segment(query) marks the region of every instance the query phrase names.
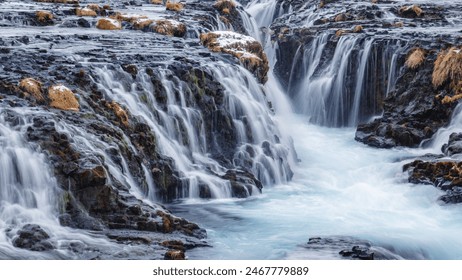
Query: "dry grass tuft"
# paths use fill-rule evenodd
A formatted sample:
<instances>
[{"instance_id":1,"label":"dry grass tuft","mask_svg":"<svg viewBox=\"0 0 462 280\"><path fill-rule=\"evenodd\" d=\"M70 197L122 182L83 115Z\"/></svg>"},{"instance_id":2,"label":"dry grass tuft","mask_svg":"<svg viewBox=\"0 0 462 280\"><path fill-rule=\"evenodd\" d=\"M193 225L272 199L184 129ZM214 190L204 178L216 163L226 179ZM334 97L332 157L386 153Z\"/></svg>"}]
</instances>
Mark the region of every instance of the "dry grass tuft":
<instances>
[{"instance_id":1,"label":"dry grass tuft","mask_svg":"<svg viewBox=\"0 0 462 280\"><path fill-rule=\"evenodd\" d=\"M102 7L101 7L97 4L88 4L86 8L90 9L96 12L97 12L103 9Z\"/></svg>"},{"instance_id":2,"label":"dry grass tuft","mask_svg":"<svg viewBox=\"0 0 462 280\"><path fill-rule=\"evenodd\" d=\"M95 10L88 8L77 8L76 11L76 15L79 16L83 17L84 16L96 17L97 16L97 12Z\"/></svg>"},{"instance_id":3,"label":"dry grass tuft","mask_svg":"<svg viewBox=\"0 0 462 280\"><path fill-rule=\"evenodd\" d=\"M357 25L353 28L353 32L355 33L359 33L363 32L363 27L361 25Z\"/></svg>"},{"instance_id":4,"label":"dry grass tuft","mask_svg":"<svg viewBox=\"0 0 462 280\"><path fill-rule=\"evenodd\" d=\"M347 16L343 13L338 14L336 17L335 15L334 21L337 22L342 22L347 20Z\"/></svg>"},{"instance_id":5,"label":"dry grass tuft","mask_svg":"<svg viewBox=\"0 0 462 280\"><path fill-rule=\"evenodd\" d=\"M79 104L76 98L74 93L68 88L62 85L53 85L48 88L48 96L51 102L50 106L58 109L65 110L75 111L79 111Z\"/></svg>"},{"instance_id":6,"label":"dry grass tuft","mask_svg":"<svg viewBox=\"0 0 462 280\"><path fill-rule=\"evenodd\" d=\"M411 69L416 69L420 66L422 65L425 60L426 56L426 52L424 49L420 48L413 48L409 53L405 62L405 66Z\"/></svg>"},{"instance_id":7,"label":"dry grass tuft","mask_svg":"<svg viewBox=\"0 0 462 280\"><path fill-rule=\"evenodd\" d=\"M343 35L348 33L346 30L340 29L336 31L335 35L338 37L343 36Z\"/></svg>"},{"instance_id":8,"label":"dry grass tuft","mask_svg":"<svg viewBox=\"0 0 462 280\"><path fill-rule=\"evenodd\" d=\"M47 11L39 10L41 11L36 11L36 17L38 21L42 23L46 23L52 21L53 19L53 14L51 12Z\"/></svg>"},{"instance_id":9,"label":"dry grass tuft","mask_svg":"<svg viewBox=\"0 0 462 280\"><path fill-rule=\"evenodd\" d=\"M163 0L151 0L150 3L153 4L162 5L163 4Z\"/></svg>"},{"instance_id":10,"label":"dry grass tuft","mask_svg":"<svg viewBox=\"0 0 462 280\"><path fill-rule=\"evenodd\" d=\"M157 20L152 28L153 31L160 34L169 36L182 37L185 35L186 31L186 25L182 23L170 20Z\"/></svg>"},{"instance_id":11,"label":"dry grass tuft","mask_svg":"<svg viewBox=\"0 0 462 280\"><path fill-rule=\"evenodd\" d=\"M231 11L235 10L236 6L236 3L232 0L219 0L215 2L213 6L215 8L219 11L225 14L230 14L231 12Z\"/></svg>"},{"instance_id":12,"label":"dry grass tuft","mask_svg":"<svg viewBox=\"0 0 462 280\"><path fill-rule=\"evenodd\" d=\"M106 107L113 111L114 113L122 124L126 127L130 126L129 125L128 119L128 115L127 113L117 102L113 101L110 103L106 103Z\"/></svg>"},{"instance_id":13,"label":"dry grass tuft","mask_svg":"<svg viewBox=\"0 0 462 280\"><path fill-rule=\"evenodd\" d=\"M38 101L44 101L43 91L42 90L42 83L32 78L26 78L21 80L19 84L19 88L36 99Z\"/></svg>"},{"instance_id":14,"label":"dry grass tuft","mask_svg":"<svg viewBox=\"0 0 462 280\"><path fill-rule=\"evenodd\" d=\"M184 4L183 4L179 2L173 2L167 1L166 5L166 9L171 11L175 11L178 12L184 9Z\"/></svg>"},{"instance_id":15,"label":"dry grass tuft","mask_svg":"<svg viewBox=\"0 0 462 280\"><path fill-rule=\"evenodd\" d=\"M150 19L140 18L142 19L135 20L133 23L133 27L136 29L141 30L151 25L154 21Z\"/></svg>"},{"instance_id":16,"label":"dry grass tuft","mask_svg":"<svg viewBox=\"0 0 462 280\"><path fill-rule=\"evenodd\" d=\"M462 51L460 48L453 47L441 51L438 55L436 60L434 64L434 68L432 76L432 82L434 87L438 87L444 84L449 81L451 82L451 86L454 90L458 90L458 86L459 87L462 80Z\"/></svg>"},{"instance_id":17,"label":"dry grass tuft","mask_svg":"<svg viewBox=\"0 0 462 280\"><path fill-rule=\"evenodd\" d=\"M98 29L107 30L118 30L122 29L122 25L121 25L120 21L114 19L108 18L102 18L100 19L99 19L96 25L96 26Z\"/></svg>"}]
</instances>

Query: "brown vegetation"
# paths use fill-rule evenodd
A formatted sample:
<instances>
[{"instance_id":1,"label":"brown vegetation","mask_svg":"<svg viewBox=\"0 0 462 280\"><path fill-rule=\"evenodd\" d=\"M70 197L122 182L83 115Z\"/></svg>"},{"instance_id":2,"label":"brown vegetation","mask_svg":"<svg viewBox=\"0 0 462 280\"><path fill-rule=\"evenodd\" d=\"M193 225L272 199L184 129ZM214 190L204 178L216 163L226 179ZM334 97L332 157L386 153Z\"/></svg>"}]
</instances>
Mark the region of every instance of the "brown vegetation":
<instances>
[{"instance_id":1,"label":"brown vegetation","mask_svg":"<svg viewBox=\"0 0 462 280\"><path fill-rule=\"evenodd\" d=\"M76 15L79 16L83 17L84 16L96 17L97 16L97 12L95 10L87 8L77 8L76 11Z\"/></svg>"},{"instance_id":2,"label":"brown vegetation","mask_svg":"<svg viewBox=\"0 0 462 280\"><path fill-rule=\"evenodd\" d=\"M102 8L97 4L92 3L94 4L88 4L86 8L90 9L96 12L100 11L101 10L105 8Z\"/></svg>"},{"instance_id":3,"label":"brown vegetation","mask_svg":"<svg viewBox=\"0 0 462 280\"><path fill-rule=\"evenodd\" d=\"M133 22L133 27L136 29L140 30L145 28L152 24L154 21L150 19L145 18L141 18L136 20Z\"/></svg>"},{"instance_id":4,"label":"brown vegetation","mask_svg":"<svg viewBox=\"0 0 462 280\"><path fill-rule=\"evenodd\" d=\"M114 19L108 18L103 18L99 19L96 25L96 26L98 29L107 30L118 30L122 29L121 23L118 21Z\"/></svg>"},{"instance_id":5,"label":"brown vegetation","mask_svg":"<svg viewBox=\"0 0 462 280\"><path fill-rule=\"evenodd\" d=\"M339 14L334 18L335 23L336 22L340 22L348 20L347 19L346 15L343 13Z\"/></svg>"},{"instance_id":6,"label":"brown vegetation","mask_svg":"<svg viewBox=\"0 0 462 280\"><path fill-rule=\"evenodd\" d=\"M157 20L155 24L152 28L153 31L160 34L165 35L178 37L182 37L185 35L186 31L186 25L182 23L170 20Z\"/></svg>"},{"instance_id":7,"label":"brown vegetation","mask_svg":"<svg viewBox=\"0 0 462 280\"><path fill-rule=\"evenodd\" d=\"M53 19L53 14L51 12L47 11L39 10L41 11L36 11L36 17L38 21L42 23L46 23L52 21Z\"/></svg>"},{"instance_id":8,"label":"brown vegetation","mask_svg":"<svg viewBox=\"0 0 462 280\"><path fill-rule=\"evenodd\" d=\"M424 49L420 48L413 48L409 53L405 62L405 64L408 68L412 69L416 69L421 65L422 65L425 60L426 55L426 51Z\"/></svg>"},{"instance_id":9,"label":"brown vegetation","mask_svg":"<svg viewBox=\"0 0 462 280\"><path fill-rule=\"evenodd\" d=\"M180 11L184 8L184 4L183 4L179 2L173 2L167 1L166 5L166 9L172 11L176 11L176 12Z\"/></svg>"},{"instance_id":10,"label":"brown vegetation","mask_svg":"<svg viewBox=\"0 0 462 280\"><path fill-rule=\"evenodd\" d=\"M213 6L215 8L219 11L225 14L230 14L231 12L231 11L235 10L236 6L236 3L232 0L219 0L215 2Z\"/></svg>"},{"instance_id":11,"label":"brown vegetation","mask_svg":"<svg viewBox=\"0 0 462 280\"><path fill-rule=\"evenodd\" d=\"M185 260L185 255L184 251L178 250L170 250L166 252L164 256L164 259L169 260Z\"/></svg>"},{"instance_id":12,"label":"brown vegetation","mask_svg":"<svg viewBox=\"0 0 462 280\"><path fill-rule=\"evenodd\" d=\"M353 29L353 33L359 33L363 32L363 27L360 25L356 25Z\"/></svg>"},{"instance_id":13,"label":"brown vegetation","mask_svg":"<svg viewBox=\"0 0 462 280\"><path fill-rule=\"evenodd\" d=\"M162 5L163 4L163 0L151 0L150 2L151 4L155 4Z\"/></svg>"},{"instance_id":14,"label":"brown vegetation","mask_svg":"<svg viewBox=\"0 0 462 280\"><path fill-rule=\"evenodd\" d=\"M444 84L449 81L451 82L450 86L451 86L453 90L458 91L460 84L462 81L462 51L460 48L453 47L441 51L438 55L436 60L434 64L434 68L432 76L432 82L434 87L438 87Z\"/></svg>"},{"instance_id":15,"label":"brown vegetation","mask_svg":"<svg viewBox=\"0 0 462 280\"><path fill-rule=\"evenodd\" d=\"M43 93L42 88L42 83L32 78L25 78L20 81L19 86L20 89L34 98L38 101L44 101Z\"/></svg>"},{"instance_id":16,"label":"brown vegetation","mask_svg":"<svg viewBox=\"0 0 462 280\"><path fill-rule=\"evenodd\" d=\"M50 106L58 109L65 110L75 111L79 111L79 104L76 98L74 93L68 88L62 85L53 85L48 88L48 96L51 102Z\"/></svg>"},{"instance_id":17,"label":"brown vegetation","mask_svg":"<svg viewBox=\"0 0 462 280\"><path fill-rule=\"evenodd\" d=\"M117 103L118 102L113 101L110 103L106 103L106 107L112 110L122 124L126 127L130 126L129 125L127 112Z\"/></svg>"}]
</instances>

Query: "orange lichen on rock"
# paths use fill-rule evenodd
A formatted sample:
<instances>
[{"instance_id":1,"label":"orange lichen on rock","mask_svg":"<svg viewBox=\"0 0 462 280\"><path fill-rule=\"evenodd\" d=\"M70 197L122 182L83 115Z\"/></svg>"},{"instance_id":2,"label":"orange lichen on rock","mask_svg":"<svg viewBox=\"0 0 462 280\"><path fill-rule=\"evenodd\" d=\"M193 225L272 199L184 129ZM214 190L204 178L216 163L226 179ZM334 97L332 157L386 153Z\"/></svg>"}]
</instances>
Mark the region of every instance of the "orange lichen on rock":
<instances>
[{"instance_id":1,"label":"orange lichen on rock","mask_svg":"<svg viewBox=\"0 0 462 280\"><path fill-rule=\"evenodd\" d=\"M44 23L49 22L53 20L53 15L52 13L48 11L40 10L41 11L36 11L36 17L39 22Z\"/></svg>"},{"instance_id":2,"label":"orange lichen on rock","mask_svg":"<svg viewBox=\"0 0 462 280\"><path fill-rule=\"evenodd\" d=\"M165 35L171 36L182 37L185 35L186 31L186 25L177 21L164 19L166 20L157 20L152 28L153 31L160 34Z\"/></svg>"},{"instance_id":3,"label":"orange lichen on rock","mask_svg":"<svg viewBox=\"0 0 462 280\"><path fill-rule=\"evenodd\" d=\"M48 97L51 101L50 106L58 109L65 110L75 111L79 111L79 104L77 99L72 91L68 88L63 85L53 85L48 88Z\"/></svg>"},{"instance_id":4,"label":"orange lichen on rock","mask_svg":"<svg viewBox=\"0 0 462 280\"><path fill-rule=\"evenodd\" d=\"M216 32L203 33L200 36L201 43L213 52L221 52L230 54L238 58L243 66L256 75L259 80L263 83L265 83L267 79L267 73L269 69L269 65L267 57L260 43L251 37L229 31L218 31Z\"/></svg>"},{"instance_id":5,"label":"orange lichen on rock","mask_svg":"<svg viewBox=\"0 0 462 280\"><path fill-rule=\"evenodd\" d=\"M451 82L451 87L455 90L462 80L462 51L460 48L453 47L441 51L438 55L436 60L434 64L434 68L432 76L432 82L434 87L438 87L444 84L449 81Z\"/></svg>"},{"instance_id":6,"label":"orange lichen on rock","mask_svg":"<svg viewBox=\"0 0 462 280\"><path fill-rule=\"evenodd\" d=\"M88 8L77 8L76 11L76 15L81 17L86 16L96 17L97 16L97 12L95 10Z\"/></svg>"},{"instance_id":7,"label":"orange lichen on rock","mask_svg":"<svg viewBox=\"0 0 462 280\"><path fill-rule=\"evenodd\" d=\"M96 26L98 29L107 30L118 30L122 29L122 25L121 24L118 20L110 18L103 18L99 19L96 25Z\"/></svg>"},{"instance_id":8,"label":"orange lichen on rock","mask_svg":"<svg viewBox=\"0 0 462 280\"><path fill-rule=\"evenodd\" d=\"M184 8L184 4L183 4L179 2L173 2L167 1L166 5L166 9L172 11L176 11L176 12L180 11Z\"/></svg>"},{"instance_id":9,"label":"orange lichen on rock","mask_svg":"<svg viewBox=\"0 0 462 280\"><path fill-rule=\"evenodd\" d=\"M126 127L130 126L129 125L128 119L128 115L127 113L117 102L113 101L111 103L107 103L106 106L108 108L112 110L122 124Z\"/></svg>"},{"instance_id":10,"label":"orange lichen on rock","mask_svg":"<svg viewBox=\"0 0 462 280\"><path fill-rule=\"evenodd\" d=\"M18 87L26 93L33 97L38 101L44 101L44 98L42 88L42 83L32 78L26 78L21 80Z\"/></svg>"},{"instance_id":11,"label":"orange lichen on rock","mask_svg":"<svg viewBox=\"0 0 462 280\"><path fill-rule=\"evenodd\" d=\"M407 58L405 62L405 64L408 68L415 69L422 65L425 60L426 54L425 50L421 48L414 48L414 49L410 51Z\"/></svg>"}]
</instances>

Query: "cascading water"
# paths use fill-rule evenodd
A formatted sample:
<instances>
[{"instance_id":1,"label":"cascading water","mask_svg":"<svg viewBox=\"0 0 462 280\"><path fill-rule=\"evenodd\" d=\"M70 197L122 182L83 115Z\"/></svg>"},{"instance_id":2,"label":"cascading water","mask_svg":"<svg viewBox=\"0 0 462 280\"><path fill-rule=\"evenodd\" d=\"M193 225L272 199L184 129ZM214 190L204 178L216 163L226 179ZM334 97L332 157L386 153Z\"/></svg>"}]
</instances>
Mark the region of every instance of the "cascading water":
<instances>
[{"instance_id":1,"label":"cascading water","mask_svg":"<svg viewBox=\"0 0 462 280\"><path fill-rule=\"evenodd\" d=\"M174 159L176 167L183 176L184 192L179 194L177 198L200 198L201 186L205 184L210 188L212 198L231 198L231 187L229 182L216 176L225 174L226 170L223 166L209 155L212 149L221 149L214 138L208 140L212 143L207 143L204 117L200 112L189 88L180 80L174 77L170 71L166 69L160 70L162 89L165 93L165 100L161 101L157 96L159 89L154 88L148 74L142 73L135 80L128 74L118 71L101 68L96 70L98 84L108 98L126 106L130 112L135 112L151 127L158 139L160 152ZM233 156L232 165L236 168L243 167L251 170L264 185L278 184L289 181L291 174L289 163L284 158L290 158L290 147L277 136L279 133L271 118L264 93L252 75L241 67L234 67L230 68L224 64L207 65L207 67L220 82L225 90L224 106L231 116L232 126L236 129L238 146ZM254 194L259 192L254 189L248 194ZM121 75L124 77L117 80L116 75Z\"/></svg>"}]
</instances>

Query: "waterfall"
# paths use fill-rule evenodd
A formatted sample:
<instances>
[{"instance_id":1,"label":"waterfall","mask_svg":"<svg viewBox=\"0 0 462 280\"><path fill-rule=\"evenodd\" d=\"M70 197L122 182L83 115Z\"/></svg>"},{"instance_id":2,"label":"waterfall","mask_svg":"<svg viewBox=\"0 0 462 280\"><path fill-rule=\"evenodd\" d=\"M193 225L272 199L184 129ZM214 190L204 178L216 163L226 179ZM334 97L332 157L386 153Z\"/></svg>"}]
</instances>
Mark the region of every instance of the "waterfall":
<instances>
[{"instance_id":1,"label":"waterfall","mask_svg":"<svg viewBox=\"0 0 462 280\"><path fill-rule=\"evenodd\" d=\"M221 178L229 167L224 166L231 164L232 168L243 168L250 171L265 185L282 183L290 179L291 173L287 158L291 152L275 126L264 92L251 73L239 66L230 67L222 62L217 63L204 65L224 89L223 104L208 109L215 120L205 120L201 106L192 94L193 90L170 70L159 68L158 72L161 88L155 88L147 72L140 72L135 79L120 69L98 68L94 78L108 100L114 100L147 123L157 137L159 152L174 160L176 169L181 173L185 190L177 197L198 198L204 185L210 189L212 198L221 198L232 197L230 182ZM226 141L235 141L234 146L227 165L213 157L218 151L227 154L230 147L220 147L223 137L232 137ZM219 135L219 127L224 125L235 131L235 140L233 135ZM228 118L225 114L229 114L230 123L216 123ZM259 193L255 189L248 194Z\"/></svg>"}]
</instances>

